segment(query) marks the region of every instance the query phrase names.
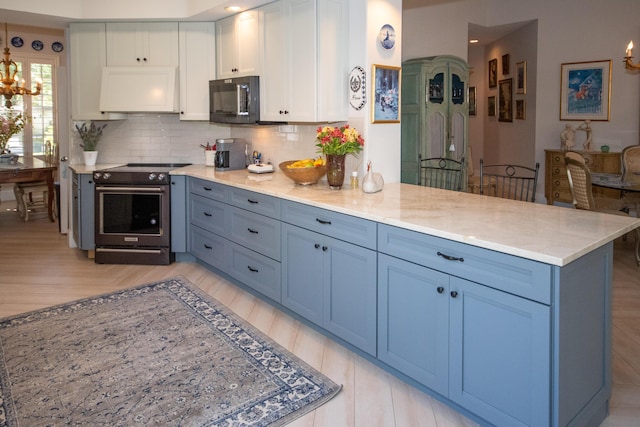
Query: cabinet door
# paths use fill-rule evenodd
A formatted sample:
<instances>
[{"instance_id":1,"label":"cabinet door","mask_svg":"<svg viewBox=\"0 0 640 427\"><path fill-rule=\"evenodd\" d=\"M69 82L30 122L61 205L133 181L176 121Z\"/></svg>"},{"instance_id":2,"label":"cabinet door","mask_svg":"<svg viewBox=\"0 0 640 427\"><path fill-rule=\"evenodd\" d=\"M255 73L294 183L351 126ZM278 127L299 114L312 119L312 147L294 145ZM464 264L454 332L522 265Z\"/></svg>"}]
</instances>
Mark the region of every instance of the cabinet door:
<instances>
[{"instance_id":1,"label":"cabinet door","mask_svg":"<svg viewBox=\"0 0 640 427\"><path fill-rule=\"evenodd\" d=\"M105 113L100 111L99 106L102 69L107 65L106 58L106 32L104 23L72 23L70 27L70 56L71 114L73 120L104 120L125 118L126 114Z\"/></svg>"},{"instance_id":2,"label":"cabinet door","mask_svg":"<svg viewBox=\"0 0 640 427\"><path fill-rule=\"evenodd\" d=\"M449 354L449 276L445 274L392 257L380 253L378 260L378 358L384 362L430 388L445 396L448 394Z\"/></svg>"},{"instance_id":3,"label":"cabinet door","mask_svg":"<svg viewBox=\"0 0 640 427\"><path fill-rule=\"evenodd\" d=\"M180 120L190 120L209 121L209 81L215 79L215 24L211 22L180 22L179 27L180 69L179 75L180 85Z\"/></svg>"},{"instance_id":4,"label":"cabinet door","mask_svg":"<svg viewBox=\"0 0 640 427\"><path fill-rule=\"evenodd\" d=\"M288 112L286 105L288 97L287 92L288 84L286 74L288 68L286 64L287 57L285 48L287 34L285 21L284 2L279 1L269 4L261 9L262 50L261 48L262 75L260 88L261 98L261 119L269 121L284 121Z\"/></svg>"},{"instance_id":5,"label":"cabinet door","mask_svg":"<svg viewBox=\"0 0 640 427\"><path fill-rule=\"evenodd\" d=\"M254 75L259 75L260 40L259 15L259 10L250 10L216 22L217 65L217 78L224 78Z\"/></svg>"},{"instance_id":6,"label":"cabinet door","mask_svg":"<svg viewBox=\"0 0 640 427\"><path fill-rule=\"evenodd\" d=\"M220 20L216 24L216 39L217 79L226 78L234 76L236 46L235 39L235 16Z\"/></svg>"},{"instance_id":7,"label":"cabinet door","mask_svg":"<svg viewBox=\"0 0 640 427\"><path fill-rule=\"evenodd\" d=\"M317 20L322 18L316 16L316 0L287 0L286 5L286 28L288 32L286 44L286 69L285 73L287 88L284 108L288 111L287 120L302 122L306 121L313 122L317 121L317 83L318 75L317 71L318 61L317 55L318 47Z\"/></svg>"},{"instance_id":8,"label":"cabinet door","mask_svg":"<svg viewBox=\"0 0 640 427\"><path fill-rule=\"evenodd\" d=\"M87 175L84 174L80 176L80 191L81 195L80 199L81 221L81 235L82 237L81 248L85 250L95 250L95 184L91 173Z\"/></svg>"},{"instance_id":9,"label":"cabinet door","mask_svg":"<svg viewBox=\"0 0 640 427\"><path fill-rule=\"evenodd\" d=\"M238 15L236 25L237 43L236 66L238 76L260 75L259 58L260 41L259 20L259 10L249 10Z\"/></svg>"},{"instance_id":10,"label":"cabinet door","mask_svg":"<svg viewBox=\"0 0 640 427\"><path fill-rule=\"evenodd\" d=\"M323 327L342 339L374 356L376 355L376 314L377 286L376 251L364 248L332 238L327 237L321 248L324 254L324 306Z\"/></svg>"},{"instance_id":11,"label":"cabinet door","mask_svg":"<svg viewBox=\"0 0 640 427\"><path fill-rule=\"evenodd\" d=\"M174 22L158 23L114 22L107 24L107 37L106 41L107 51L107 66L130 66L178 66L178 24Z\"/></svg>"},{"instance_id":12,"label":"cabinet door","mask_svg":"<svg viewBox=\"0 0 640 427\"><path fill-rule=\"evenodd\" d=\"M282 304L293 311L316 324L322 327L323 319L323 273L325 269L323 251L323 235L284 223L282 223L282 248L283 254L282 261Z\"/></svg>"},{"instance_id":13,"label":"cabinet door","mask_svg":"<svg viewBox=\"0 0 640 427\"><path fill-rule=\"evenodd\" d=\"M549 426L551 390L550 310L548 306L457 278L452 276L450 290L450 377L449 394L450 399L493 424L515 426Z\"/></svg>"},{"instance_id":14,"label":"cabinet door","mask_svg":"<svg viewBox=\"0 0 640 427\"><path fill-rule=\"evenodd\" d=\"M186 176L171 175L171 191L170 195L171 207L171 251L177 253L183 253L187 251L187 230L188 220L186 212L187 206Z\"/></svg>"}]
</instances>

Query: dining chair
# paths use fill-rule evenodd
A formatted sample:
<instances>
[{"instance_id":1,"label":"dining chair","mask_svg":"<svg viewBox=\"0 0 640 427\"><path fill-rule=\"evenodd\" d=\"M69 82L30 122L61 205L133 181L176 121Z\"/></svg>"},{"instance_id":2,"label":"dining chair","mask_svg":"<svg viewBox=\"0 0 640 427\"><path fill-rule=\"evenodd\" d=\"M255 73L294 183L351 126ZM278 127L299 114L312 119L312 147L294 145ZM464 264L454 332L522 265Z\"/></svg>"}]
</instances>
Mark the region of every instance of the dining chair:
<instances>
[{"instance_id":1,"label":"dining chair","mask_svg":"<svg viewBox=\"0 0 640 427\"><path fill-rule=\"evenodd\" d=\"M622 182L640 183L640 145L634 145L623 148L621 155ZM640 194L637 192L623 191L622 192L622 198L626 207L635 211L637 216L640 214Z\"/></svg>"},{"instance_id":2,"label":"dining chair","mask_svg":"<svg viewBox=\"0 0 640 427\"><path fill-rule=\"evenodd\" d=\"M619 199L603 198L597 198L593 196L590 171L584 163L565 155L565 163L568 181L573 201L573 208L616 215L629 216L629 214L623 210L625 206L623 200ZM635 254L637 266L640 266L640 228L635 228L636 236Z\"/></svg>"},{"instance_id":3,"label":"dining chair","mask_svg":"<svg viewBox=\"0 0 640 427\"><path fill-rule=\"evenodd\" d=\"M459 161L447 158L429 158L420 160L420 177L419 184L423 186L433 187L442 189L460 191L463 189L463 181L465 161L463 156Z\"/></svg>"},{"instance_id":4,"label":"dining chair","mask_svg":"<svg viewBox=\"0 0 640 427\"><path fill-rule=\"evenodd\" d=\"M511 164L497 164L485 165L482 158L480 160L480 181L485 183L485 179L492 183L488 192L484 192L484 186L480 186L480 194L515 200L535 202L537 184L539 169L538 161L533 168L527 166Z\"/></svg>"}]
</instances>

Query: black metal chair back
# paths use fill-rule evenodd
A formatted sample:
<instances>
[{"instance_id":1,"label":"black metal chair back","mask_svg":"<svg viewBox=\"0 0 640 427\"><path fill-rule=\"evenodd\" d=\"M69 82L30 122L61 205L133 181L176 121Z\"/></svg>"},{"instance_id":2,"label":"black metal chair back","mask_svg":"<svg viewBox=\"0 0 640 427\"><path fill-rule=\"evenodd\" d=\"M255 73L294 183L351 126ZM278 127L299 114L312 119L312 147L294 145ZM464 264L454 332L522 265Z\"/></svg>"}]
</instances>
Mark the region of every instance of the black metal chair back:
<instances>
[{"instance_id":1,"label":"black metal chair back","mask_svg":"<svg viewBox=\"0 0 640 427\"><path fill-rule=\"evenodd\" d=\"M520 165L508 164L499 164L485 165L482 158L480 161L480 182L484 183L486 181L491 184L487 186L488 191L484 191L484 186L480 186L480 194L515 200L535 202L535 199L539 168L539 163L536 163L534 168Z\"/></svg>"},{"instance_id":2,"label":"black metal chair back","mask_svg":"<svg viewBox=\"0 0 640 427\"><path fill-rule=\"evenodd\" d=\"M450 190L461 191L463 188L464 164L464 156L459 161L447 158L429 158L420 160L420 185Z\"/></svg>"}]
</instances>

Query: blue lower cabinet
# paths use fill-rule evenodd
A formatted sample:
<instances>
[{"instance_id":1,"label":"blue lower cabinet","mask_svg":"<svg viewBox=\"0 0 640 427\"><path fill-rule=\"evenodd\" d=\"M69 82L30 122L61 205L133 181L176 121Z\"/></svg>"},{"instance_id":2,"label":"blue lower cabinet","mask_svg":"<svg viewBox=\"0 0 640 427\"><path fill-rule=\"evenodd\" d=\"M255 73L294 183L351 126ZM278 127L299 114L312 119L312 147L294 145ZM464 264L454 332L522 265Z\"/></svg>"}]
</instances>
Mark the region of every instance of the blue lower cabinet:
<instances>
[{"instance_id":1,"label":"blue lower cabinet","mask_svg":"<svg viewBox=\"0 0 640 427\"><path fill-rule=\"evenodd\" d=\"M546 426L550 424L551 376L550 307L545 305L458 278L452 277L450 287L450 345L449 396L451 400L497 425L512 426Z\"/></svg>"},{"instance_id":2,"label":"blue lower cabinet","mask_svg":"<svg viewBox=\"0 0 640 427\"><path fill-rule=\"evenodd\" d=\"M232 242L228 243L230 252L229 259L230 264L227 273L246 285L275 301L280 303L281 275L281 264L277 261Z\"/></svg>"},{"instance_id":3,"label":"blue lower cabinet","mask_svg":"<svg viewBox=\"0 0 640 427\"><path fill-rule=\"evenodd\" d=\"M283 222L282 227L283 259L282 304L302 316L371 355L376 355L376 252L371 250L292 225Z\"/></svg>"},{"instance_id":4,"label":"blue lower cabinet","mask_svg":"<svg viewBox=\"0 0 640 427\"><path fill-rule=\"evenodd\" d=\"M450 276L400 259L381 254L378 258L378 359L444 396L448 396L449 378L449 286Z\"/></svg>"},{"instance_id":5,"label":"blue lower cabinet","mask_svg":"<svg viewBox=\"0 0 640 427\"><path fill-rule=\"evenodd\" d=\"M226 249L228 242L225 238L193 225L189 225L189 252L197 258L214 267L224 271L227 267L227 260Z\"/></svg>"},{"instance_id":6,"label":"blue lower cabinet","mask_svg":"<svg viewBox=\"0 0 640 427\"><path fill-rule=\"evenodd\" d=\"M378 260L379 270L378 301L378 358L382 361L495 425L514 426L545 426L550 424L551 381L550 366L550 307L524 298L519 297L380 253Z\"/></svg>"}]
</instances>

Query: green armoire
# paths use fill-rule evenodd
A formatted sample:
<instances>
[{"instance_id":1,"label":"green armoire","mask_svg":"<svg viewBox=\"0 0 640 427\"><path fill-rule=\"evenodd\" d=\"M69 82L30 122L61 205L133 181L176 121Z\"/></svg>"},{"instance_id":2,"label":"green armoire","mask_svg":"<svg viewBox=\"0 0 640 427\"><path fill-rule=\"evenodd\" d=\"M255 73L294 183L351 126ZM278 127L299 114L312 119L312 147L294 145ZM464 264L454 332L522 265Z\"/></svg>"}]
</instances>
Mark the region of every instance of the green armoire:
<instances>
[{"instance_id":1,"label":"green armoire","mask_svg":"<svg viewBox=\"0 0 640 427\"><path fill-rule=\"evenodd\" d=\"M469 66L463 59L453 56L444 55L425 58L411 59L403 62L401 90L401 183L419 184L419 162L420 158L444 157L459 160L464 156L466 164L468 157L468 90ZM463 180L466 189L466 171Z\"/></svg>"}]
</instances>

